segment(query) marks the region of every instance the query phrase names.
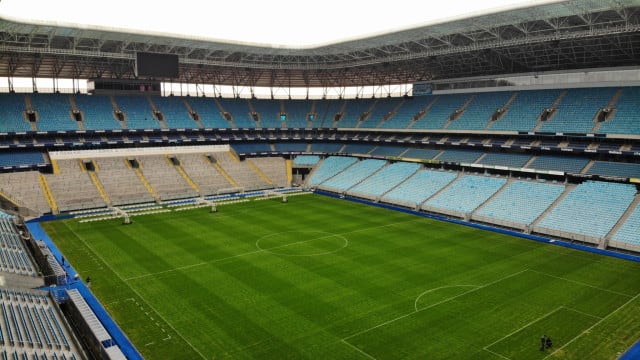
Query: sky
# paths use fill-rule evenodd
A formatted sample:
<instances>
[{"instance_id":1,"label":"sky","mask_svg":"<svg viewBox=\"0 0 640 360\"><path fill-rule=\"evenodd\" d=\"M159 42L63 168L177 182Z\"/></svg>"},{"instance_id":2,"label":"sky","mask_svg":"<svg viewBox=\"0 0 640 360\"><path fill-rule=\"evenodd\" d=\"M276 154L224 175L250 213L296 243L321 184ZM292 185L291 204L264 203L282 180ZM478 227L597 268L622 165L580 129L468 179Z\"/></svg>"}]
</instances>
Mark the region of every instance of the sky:
<instances>
[{"instance_id":1,"label":"sky","mask_svg":"<svg viewBox=\"0 0 640 360\"><path fill-rule=\"evenodd\" d=\"M49 21L59 25L65 23L91 25L101 27L150 32L277 47L307 48L404 29L460 17L466 17L489 10L494 11L516 6L528 6L560 1L554 0L345 0L208 0L151 1L138 0L0 0L0 16L32 22Z\"/></svg>"}]
</instances>

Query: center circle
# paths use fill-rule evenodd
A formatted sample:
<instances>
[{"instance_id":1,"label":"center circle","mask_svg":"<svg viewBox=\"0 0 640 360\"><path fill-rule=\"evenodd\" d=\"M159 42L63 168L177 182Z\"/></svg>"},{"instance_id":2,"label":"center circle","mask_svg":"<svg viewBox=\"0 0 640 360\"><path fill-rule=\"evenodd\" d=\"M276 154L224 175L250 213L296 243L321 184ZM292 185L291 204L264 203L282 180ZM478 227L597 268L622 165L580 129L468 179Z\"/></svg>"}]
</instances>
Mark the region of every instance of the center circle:
<instances>
[{"instance_id":1,"label":"center circle","mask_svg":"<svg viewBox=\"0 0 640 360\"><path fill-rule=\"evenodd\" d=\"M301 230L299 231L288 231L270 234L263 236L256 241L256 247L260 250L273 254L285 256L317 256L331 254L336 252L348 246L348 241L344 236L322 231L308 230Z\"/></svg>"}]
</instances>

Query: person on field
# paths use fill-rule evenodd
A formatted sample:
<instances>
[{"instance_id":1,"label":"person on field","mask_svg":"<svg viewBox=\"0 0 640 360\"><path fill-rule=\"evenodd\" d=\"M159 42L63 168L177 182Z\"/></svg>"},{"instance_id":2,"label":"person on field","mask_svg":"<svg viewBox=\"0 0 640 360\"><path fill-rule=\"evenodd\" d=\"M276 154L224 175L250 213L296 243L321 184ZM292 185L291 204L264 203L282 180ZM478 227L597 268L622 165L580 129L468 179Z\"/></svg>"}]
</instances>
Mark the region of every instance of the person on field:
<instances>
[{"instance_id":1,"label":"person on field","mask_svg":"<svg viewBox=\"0 0 640 360\"><path fill-rule=\"evenodd\" d=\"M548 337L546 339L546 348L549 349L553 346L552 338Z\"/></svg>"},{"instance_id":2,"label":"person on field","mask_svg":"<svg viewBox=\"0 0 640 360\"><path fill-rule=\"evenodd\" d=\"M546 335L543 335L540 340L540 351L544 351L545 350L546 342L547 338L546 340Z\"/></svg>"}]
</instances>

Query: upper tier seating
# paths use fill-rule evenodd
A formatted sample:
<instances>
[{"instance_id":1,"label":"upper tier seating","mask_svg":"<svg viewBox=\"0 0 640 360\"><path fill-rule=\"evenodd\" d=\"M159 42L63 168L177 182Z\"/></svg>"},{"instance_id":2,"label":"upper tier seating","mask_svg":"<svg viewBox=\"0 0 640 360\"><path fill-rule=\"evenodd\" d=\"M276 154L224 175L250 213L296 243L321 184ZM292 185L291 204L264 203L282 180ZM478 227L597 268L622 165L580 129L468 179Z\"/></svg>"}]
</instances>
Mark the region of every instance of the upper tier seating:
<instances>
[{"instance_id":1,"label":"upper tier seating","mask_svg":"<svg viewBox=\"0 0 640 360\"><path fill-rule=\"evenodd\" d=\"M26 109L25 94L0 94L0 132L9 132L30 131L32 130L30 122L26 120L25 116L23 113Z\"/></svg>"},{"instance_id":2,"label":"upper tier seating","mask_svg":"<svg viewBox=\"0 0 640 360\"><path fill-rule=\"evenodd\" d=\"M324 189L330 189L338 191L345 191L367 178L382 168L387 162L383 160L371 159L365 159L354 164L342 172L322 183L320 187Z\"/></svg>"},{"instance_id":3,"label":"upper tier seating","mask_svg":"<svg viewBox=\"0 0 640 360\"><path fill-rule=\"evenodd\" d=\"M626 163L603 161L595 161L594 165L586 172L589 174L604 175L621 177L626 178L640 178L640 164L634 163Z\"/></svg>"},{"instance_id":4,"label":"upper tier seating","mask_svg":"<svg viewBox=\"0 0 640 360\"><path fill-rule=\"evenodd\" d=\"M74 130L79 130L78 124L72 117L72 112L69 95L57 94L31 94L30 96L33 109L37 111L39 116L38 120L36 124L39 131Z\"/></svg>"},{"instance_id":5,"label":"upper tier seating","mask_svg":"<svg viewBox=\"0 0 640 360\"><path fill-rule=\"evenodd\" d=\"M28 166L42 165L46 164L42 153L35 151L25 151L27 152L5 153L0 153L0 168L6 167L7 168L15 167Z\"/></svg>"},{"instance_id":6,"label":"upper tier seating","mask_svg":"<svg viewBox=\"0 0 640 360\"><path fill-rule=\"evenodd\" d=\"M454 112L456 110L462 108L465 102L470 98L470 94L453 94L449 95L441 95L437 96L437 99L425 116L413 124L412 129L441 129L448 122L449 118Z\"/></svg>"},{"instance_id":7,"label":"upper tier seating","mask_svg":"<svg viewBox=\"0 0 640 360\"><path fill-rule=\"evenodd\" d=\"M238 128L256 128L256 123L251 116L251 112L246 99L233 99L221 98L217 100L225 111L231 114L233 118L233 124Z\"/></svg>"},{"instance_id":8,"label":"upper tier seating","mask_svg":"<svg viewBox=\"0 0 640 360\"><path fill-rule=\"evenodd\" d=\"M632 184L624 184L590 181L586 181L575 188L548 214L538 223L538 227L600 238L605 236L610 231L632 202L636 191Z\"/></svg>"},{"instance_id":9,"label":"upper tier seating","mask_svg":"<svg viewBox=\"0 0 640 360\"><path fill-rule=\"evenodd\" d=\"M489 123L490 117L495 111L503 106L512 95L514 93L508 92L491 92L487 93L480 93L476 94L470 104L459 118L451 122L447 129L464 130L483 130Z\"/></svg>"},{"instance_id":10,"label":"upper tier seating","mask_svg":"<svg viewBox=\"0 0 640 360\"><path fill-rule=\"evenodd\" d=\"M230 128L231 126L229 122L222 117L220 110L216 104L214 99L208 98L200 98L194 97L187 100L190 105L192 110L198 114L201 122L205 128Z\"/></svg>"},{"instance_id":11,"label":"upper tier seating","mask_svg":"<svg viewBox=\"0 0 640 360\"><path fill-rule=\"evenodd\" d=\"M397 110L396 114L387 121L383 123L380 128L389 129L403 129L407 128L417 114L421 111L425 109L434 98L432 97L418 96L420 97L409 98L404 100L401 107Z\"/></svg>"},{"instance_id":12,"label":"upper tier seating","mask_svg":"<svg viewBox=\"0 0 640 360\"><path fill-rule=\"evenodd\" d=\"M185 103L186 98L178 97L164 97L156 96L151 98L157 108L164 116L165 122L168 128L198 128L197 124L191 117L188 111L188 109Z\"/></svg>"},{"instance_id":13,"label":"upper tier seating","mask_svg":"<svg viewBox=\"0 0 640 360\"><path fill-rule=\"evenodd\" d=\"M544 122L539 131L552 132L567 132L590 133L596 123L593 121L599 109L607 106L617 89L613 88L580 88L578 89L569 89L567 93L559 104L555 115L549 120Z\"/></svg>"},{"instance_id":14,"label":"upper tier seating","mask_svg":"<svg viewBox=\"0 0 640 360\"><path fill-rule=\"evenodd\" d=\"M359 100L355 99L346 100L346 105L343 117L338 123L337 126L339 128L354 128L357 126L360 119L374 104L375 100L369 99L363 99Z\"/></svg>"},{"instance_id":15,"label":"upper tier seating","mask_svg":"<svg viewBox=\"0 0 640 360\"><path fill-rule=\"evenodd\" d=\"M390 191L382 197L383 201L410 207L416 207L446 186L457 177L457 173L453 172L449 172L428 170L421 170L407 180Z\"/></svg>"},{"instance_id":16,"label":"upper tier seating","mask_svg":"<svg viewBox=\"0 0 640 360\"><path fill-rule=\"evenodd\" d=\"M580 173L583 168L588 164L589 160L588 158L571 156L547 155L539 155L526 167L528 168L540 170L551 170L562 171L570 173Z\"/></svg>"},{"instance_id":17,"label":"upper tier seating","mask_svg":"<svg viewBox=\"0 0 640 360\"><path fill-rule=\"evenodd\" d=\"M343 148L344 144L342 143L325 143L319 142L321 143L312 143L311 146L311 151L314 152L334 153L338 153Z\"/></svg>"},{"instance_id":18,"label":"upper tier seating","mask_svg":"<svg viewBox=\"0 0 640 360\"><path fill-rule=\"evenodd\" d=\"M374 145L365 144L353 143L351 144L347 144L341 152L347 154L367 154L371 152L375 147Z\"/></svg>"},{"instance_id":19,"label":"upper tier seating","mask_svg":"<svg viewBox=\"0 0 640 360\"><path fill-rule=\"evenodd\" d=\"M531 158L530 154L504 153L487 153L478 163L480 164L506 166L509 167L516 167L520 168L524 166Z\"/></svg>"},{"instance_id":20,"label":"upper tier seating","mask_svg":"<svg viewBox=\"0 0 640 360\"><path fill-rule=\"evenodd\" d=\"M265 152L272 152L271 146L267 143L239 143L232 146L234 150L238 153L249 153L256 152L254 153Z\"/></svg>"},{"instance_id":21,"label":"upper tier seating","mask_svg":"<svg viewBox=\"0 0 640 360\"><path fill-rule=\"evenodd\" d=\"M612 119L603 123L597 133L624 134L640 134L640 113L638 110L638 104L640 104L640 87L624 87L621 94L614 106L616 111Z\"/></svg>"},{"instance_id":22,"label":"upper tier seating","mask_svg":"<svg viewBox=\"0 0 640 360\"><path fill-rule=\"evenodd\" d=\"M283 123L280 117L281 113L280 100L254 99L251 100L254 110L260 114L260 124L262 128L281 128Z\"/></svg>"},{"instance_id":23,"label":"upper tier seating","mask_svg":"<svg viewBox=\"0 0 640 360\"><path fill-rule=\"evenodd\" d=\"M287 115L286 126L288 128L308 128L309 124L307 119L307 115L311 112L311 102L306 100L291 100L284 102L285 107L285 111Z\"/></svg>"},{"instance_id":24,"label":"upper tier seating","mask_svg":"<svg viewBox=\"0 0 640 360\"><path fill-rule=\"evenodd\" d=\"M442 150L434 149L424 149L410 148L402 155L404 158L423 159L432 159L442 152Z\"/></svg>"},{"instance_id":25,"label":"upper tier seating","mask_svg":"<svg viewBox=\"0 0 640 360\"><path fill-rule=\"evenodd\" d=\"M542 113L543 109L549 108L559 96L562 91L553 89L551 90L538 90L522 91L518 92L516 98L512 101L504 115L498 120L493 122L489 130L496 131L531 131L537 125L537 117Z\"/></svg>"},{"instance_id":26,"label":"upper tier seating","mask_svg":"<svg viewBox=\"0 0 640 360\"><path fill-rule=\"evenodd\" d=\"M397 157L404 153L407 149L407 147L405 146L399 146L388 145L384 146L379 146L374 149L370 154L372 155L385 156Z\"/></svg>"},{"instance_id":27,"label":"upper tier seating","mask_svg":"<svg viewBox=\"0 0 640 360\"><path fill-rule=\"evenodd\" d=\"M417 171L420 167L420 165L416 163L410 163L399 162L389 165L367 178L350 189L349 194L372 199L376 199L407 179Z\"/></svg>"},{"instance_id":28,"label":"upper tier seating","mask_svg":"<svg viewBox=\"0 0 640 360\"><path fill-rule=\"evenodd\" d=\"M329 100L315 101L315 112L317 113L317 117L313 123L313 127L329 128L333 127L334 119L335 115L339 113L341 109L345 102L344 100L337 100L331 99Z\"/></svg>"},{"instance_id":29,"label":"upper tier seating","mask_svg":"<svg viewBox=\"0 0 640 360\"><path fill-rule=\"evenodd\" d=\"M275 150L281 152L306 152L307 150L307 143L305 142L278 142L274 144Z\"/></svg>"},{"instance_id":30,"label":"upper tier seating","mask_svg":"<svg viewBox=\"0 0 640 360\"><path fill-rule=\"evenodd\" d=\"M471 213L473 211L495 193L506 183L507 179L470 175L465 175L458 179L437 195L425 202L422 208L426 210L432 210L448 212L459 215Z\"/></svg>"},{"instance_id":31,"label":"upper tier seating","mask_svg":"<svg viewBox=\"0 0 640 360\"><path fill-rule=\"evenodd\" d=\"M113 108L110 97L106 96L92 95L73 95L78 108L83 114L83 123L86 130L120 129L121 127L120 123L115 118L113 112Z\"/></svg>"},{"instance_id":32,"label":"upper tier seating","mask_svg":"<svg viewBox=\"0 0 640 360\"><path fill-rule=\"evenodd\" d=\"M377 128L384 118L388 116L393 116L392 111L402 102L398 100L390 98L386 98L382 99L378 99L375 104L369 116L360 124L359 128Z\"/></svg>"},{"instance_id":33,"label":"upper tier seating","mask_svg":"<svg viewBox=\"0 0 640 360\"><path fill-rule=\"evenodd\" d=\"M310 185L318 185L342 171L355 163L357 159L353 157L331 156L323 161L314 171L308 181Z\"/></svg>"},{"instance_id":34,"label":"upper tier seating","mask_svg":"<svg viewBox=\"0 0 640 360\"><path fill-rule=\"evenodd\" d=\"M483 216L495 219L527 225L531 224L536 219L561 195L564 190L564 186L551 184L530 182L526 181L514 181L498 194L489 202L477 211L476 215Z\"/></svg>"},{"instance_id":35,"label":"upper tier seating","mask_svg":"<svg viewBox=\"0 0 640 360\"><path fill-rule=\"evenodd\" d=\"M125 122L128 128L133 129L157 129L162 128L160 124L154 117L152 108L147 97L145 96L118 96L114 98L119 108L125 115Z\"/></svg>"},{"instance_id":36,"label":"upper tier seating","mask_svg":"<svg viewBox=\"0 0 640 360\"><path fill-rule=\"evenodd\" d=\"M446 150L438 156L437 160L445 162L470 163L474 163L483 153L482 151L474 150L461 150L453 149L451 150Z\"/></svg>"}]
</instances>

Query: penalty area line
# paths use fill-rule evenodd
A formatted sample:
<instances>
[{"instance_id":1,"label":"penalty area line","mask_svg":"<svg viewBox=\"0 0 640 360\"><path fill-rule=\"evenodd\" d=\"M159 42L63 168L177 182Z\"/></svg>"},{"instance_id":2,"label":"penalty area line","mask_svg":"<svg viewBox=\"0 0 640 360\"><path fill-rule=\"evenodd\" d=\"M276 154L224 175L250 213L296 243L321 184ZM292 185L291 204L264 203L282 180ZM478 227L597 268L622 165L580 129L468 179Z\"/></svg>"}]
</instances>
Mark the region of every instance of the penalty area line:
<instances>
[{"instance_id":1,"label":"penalty area line","mask_svg":"<svg viewBox=\"0 0 640 360\"><path fill-rule=\"evenodd\" d=\"M363 355L370 359L375 360L376 360L376 358L359 348L344 339L342 339L341 342L342 342L354 349Z\"/></svg>"}]
</instances>

